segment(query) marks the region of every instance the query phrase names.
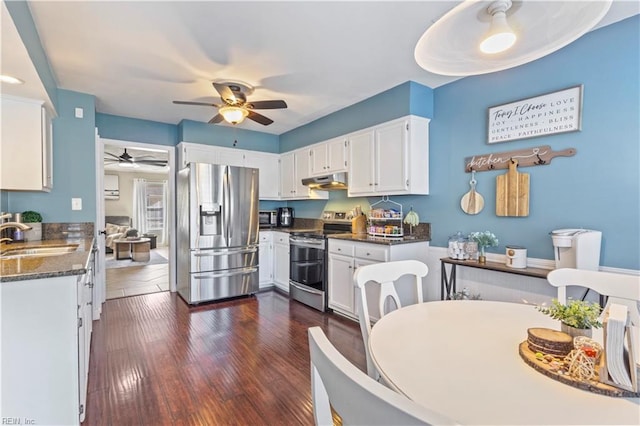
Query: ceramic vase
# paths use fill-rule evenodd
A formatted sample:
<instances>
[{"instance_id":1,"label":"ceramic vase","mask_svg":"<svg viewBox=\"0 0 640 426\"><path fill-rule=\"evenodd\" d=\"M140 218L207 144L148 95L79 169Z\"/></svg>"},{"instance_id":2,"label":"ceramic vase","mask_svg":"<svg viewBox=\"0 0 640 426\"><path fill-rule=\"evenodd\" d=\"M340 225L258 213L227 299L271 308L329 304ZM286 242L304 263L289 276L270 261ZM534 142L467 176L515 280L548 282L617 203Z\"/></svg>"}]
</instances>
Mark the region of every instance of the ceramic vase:
<instances>
[{"instance_id":1,"label":"ceramic vase","mask_svg":"<svg viewBox=\"0 0 640 426\"><path fill-rule=\"evenodd\" d=\"M573 327L561 322L561 331L568 334L572 337L574 338L579 336L583 336L591 338L592 336L592 330L591 328L585 329L581 329Z\"/></svg>"}]
</instances>

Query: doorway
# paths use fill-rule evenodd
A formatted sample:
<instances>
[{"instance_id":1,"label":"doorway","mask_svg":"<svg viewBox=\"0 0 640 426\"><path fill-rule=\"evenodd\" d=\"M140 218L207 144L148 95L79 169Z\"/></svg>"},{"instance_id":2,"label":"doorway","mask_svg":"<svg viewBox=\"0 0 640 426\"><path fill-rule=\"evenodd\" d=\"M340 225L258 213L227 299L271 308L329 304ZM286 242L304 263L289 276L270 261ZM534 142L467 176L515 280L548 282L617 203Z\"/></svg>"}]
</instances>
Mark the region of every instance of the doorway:
<instances>
[{"instance_id":1,"label":"doorway","mask_svg":"<svg viewBox=\"0 0 640 426\"><path fill-rule=\"evenodd\" d=\"M105 300L164 291L175 291L175 229L173 213L175 188L174 169L174 147L100 138L102 155L101 160L96 166L97 177L103 188L102 206L98 208L97 224L104 223L105 238L102 253L104 260L102 273L104 277Z\"/></svg>"}]
</instances>

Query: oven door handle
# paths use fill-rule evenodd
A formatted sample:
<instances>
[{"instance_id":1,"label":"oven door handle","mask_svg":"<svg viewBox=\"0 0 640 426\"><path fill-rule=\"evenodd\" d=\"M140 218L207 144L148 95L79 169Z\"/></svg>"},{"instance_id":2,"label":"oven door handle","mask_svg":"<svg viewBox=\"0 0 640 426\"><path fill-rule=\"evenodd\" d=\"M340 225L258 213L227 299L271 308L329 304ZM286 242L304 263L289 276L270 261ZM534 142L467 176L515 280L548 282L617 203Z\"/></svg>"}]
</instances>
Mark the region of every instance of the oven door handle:
<instances>
[{"instance_id":1,"label":"oven door handle","mask_svg":"<svg viewBox=\"0 0 640 426\"><path fill-rule=\"evenodd\" d=\"M290 245L294 245L298 246L307 247L320 248L324 249L324 240L312 239L308 238L290 237Z\"/></svg>"},{"instance_id":2,"label":"oven door handle","mask_svg":"<svg viewBox=\"0 0 640 426\"><path fill-rule=\"evenodd\" d=\"M324 292L312 289L302 286L295 282L290 280L289 284L302 291L304 291L311 294L323 296Z\"/></svg>"}]
</instances>

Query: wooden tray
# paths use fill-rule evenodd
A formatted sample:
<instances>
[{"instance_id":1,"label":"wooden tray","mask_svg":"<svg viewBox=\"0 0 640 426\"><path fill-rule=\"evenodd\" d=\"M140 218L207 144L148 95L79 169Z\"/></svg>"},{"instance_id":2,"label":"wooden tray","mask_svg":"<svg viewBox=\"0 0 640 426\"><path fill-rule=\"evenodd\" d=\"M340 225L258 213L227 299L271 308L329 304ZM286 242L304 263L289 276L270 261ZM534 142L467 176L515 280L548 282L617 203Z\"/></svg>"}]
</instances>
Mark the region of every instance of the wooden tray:
<instances>
[{"instance_id":1,"label":"wooden tray","mask_svg":"<svg viewBox=\"0 0 640 426\"><path fill-rule=\"evenodd\" d=\"M599 394L616 397L640 397L640 392L634 392L618 388L595 380L587 382L579 381L568 375L563 375L551 370L548 364L543 363L536 358L535 353L528 348L528 342L524 341L519 346L519 354L526 364L532 367L537 371L553 379L574 387ZM596 371L596 377L598 377L597 373Z\"/></svg>"}]
</instances>

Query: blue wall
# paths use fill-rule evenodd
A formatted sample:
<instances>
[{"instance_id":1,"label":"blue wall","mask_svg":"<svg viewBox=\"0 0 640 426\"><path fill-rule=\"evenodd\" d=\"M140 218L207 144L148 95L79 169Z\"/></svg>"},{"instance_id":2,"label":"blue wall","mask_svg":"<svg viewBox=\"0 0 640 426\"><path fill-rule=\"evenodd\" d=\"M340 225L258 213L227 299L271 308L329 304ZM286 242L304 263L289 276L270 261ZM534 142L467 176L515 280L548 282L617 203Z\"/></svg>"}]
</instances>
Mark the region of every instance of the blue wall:
<instances>
[{"instance_id":1,"label":"blue wall","mask_svg":"<svg viewBox=\"0 0 640 426\"><path fill-rule=\"evenodd\" d=\"M346 134L397 118L412 114L424 117L433 117L433 90L414 82L406 82L379 94L285 133L280 136L280 152L287 152L308 145Z\"/></svg>"},{"instance_id":2,"label":"blue wall","mask_svg":"<svg viewBox=\"0 0 640 426\"><path fill-rule=\"evenodd\" d=\"M430 125L430 196L392 196L407 209L412 205L422 220L432 224L432 245L447 246L448 236L459 230L465 233L489 229L500 238L500 246L489 251L504 253L506 243L526 246L530 257L554 259L549 232L555 229L580 227L603 231L601 265L640 270L640 147L639 27L640 17L636 16L590 33L560 51L529 64L501 72L462 79L435 89L435 115ZM530 216L521 218L499 217L495 215L495 180L504 170L477 173L478 190L485 198L485 209L476 216L468 216L460 209L460 199L469 189L470 174L464 173L464 157L533 147L549 144L553 150L577 148L575 157L553 159L550 165L524 168L519 172L530 174ZM490 145L486 142L486 110L491 106L584 84L582 131ZM329 201L290 202L298 216L319 217L324 205L341 205L350 208L357 204L367 205L364 199L347 199L345 193L332 193ZM358 124L363 119L348 108L340 118ZM368 198L370 204L379 199Z\"/></svg>"},{"instance_id":3,"label":"blue wall","mask_svg":"<svg viewBox=\"0 0 640 426\"><path fill-rule=\"evenodd\" d=\"M95 174L95 96L59 89L57 93L58 105L58 117L53 120L53 188L51 192L12 192L8 194L8 210L15 212L34 210L42 214L44 222L94 222L96 213ZM82 211L71 211L71 198L82 198ZM77 107L84 109L84 119L75 118L75 111Z\"/></svg>"},{"instance_id":4,"label":"blue wall","mask_svg":"<svg viewBox=\"0 0 640 426\"><path fill-rule=\"evenodd\" d=\"M227 147L234 147L238 149L242 149L275 153L279 152L279 136L262 132L252 131L236 127L211 125L206 123L187 120L182 120L178 126L178 136L180 141Z\"/></svg>"},{"instance_id":5,"label":"blue wall","mask_svg":"<svg viewBox=\"0 0 640 426\"><path fill-rule=\"evenodd\" d=\"M96 113L96 124L100 137L109 139L122 140L134 142L149 143L168 146L175 146L178 140L178 129L176 125L146 120L137 119L101 113Z\"/></svg>"}]
</instances>

